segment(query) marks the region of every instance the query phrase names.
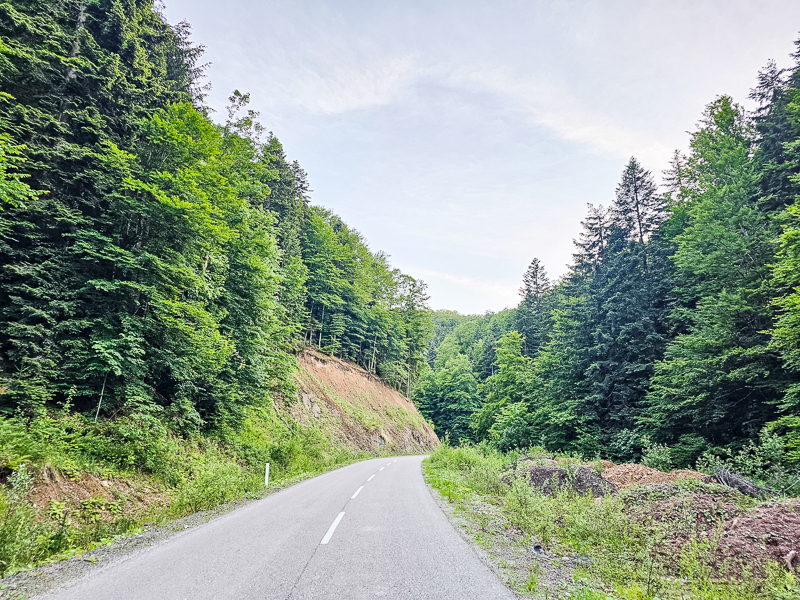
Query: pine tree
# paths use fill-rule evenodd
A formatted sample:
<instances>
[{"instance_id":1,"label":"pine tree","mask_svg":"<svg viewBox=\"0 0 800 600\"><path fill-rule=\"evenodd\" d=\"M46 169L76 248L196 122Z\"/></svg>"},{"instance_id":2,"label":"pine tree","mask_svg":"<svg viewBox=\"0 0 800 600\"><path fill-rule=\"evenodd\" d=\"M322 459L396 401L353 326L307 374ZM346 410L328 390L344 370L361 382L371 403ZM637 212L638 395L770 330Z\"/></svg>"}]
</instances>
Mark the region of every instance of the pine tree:
<instances>
[{"instance_id":1,"label":"pine tree","mask_svg":"<svg viewBox=\"0 0 800 600\"><path fill-rule=\"evenodd\" d=\"M692 190L685 203L683 227L672 238L678 275L677 300L672 319L685 328L668 346L664 359L656 364L648 414L642 420L655 437L674 442L682 436L700 432L710 444L727 444L756 435L763 425L774 416L773 402L779 397L781 371L773 353L768 350L765 330L771 326L772 312L764 284L773 255L771 226L759 203L758 174L752 156L755 131L742 110L727 97L720 97L706 109L701 128L692 135L688 169Z\"/></svg>"},{"instance_id":2,"label":"pine tree","mask_svg":"<svg viewBox=\"0 0 800 600\"><path fill-rule=\"evenodd\" d=\"M520 289L521 301L516 310L515 319L515 327L523 337L523 353L527 356L533 356L544 342L550 325L549 314L549 307L547 303L547 294L551 291L552 287L545 270L538 259L534 258L523 277L523 285Z\"/></svg>"}]
</instances>

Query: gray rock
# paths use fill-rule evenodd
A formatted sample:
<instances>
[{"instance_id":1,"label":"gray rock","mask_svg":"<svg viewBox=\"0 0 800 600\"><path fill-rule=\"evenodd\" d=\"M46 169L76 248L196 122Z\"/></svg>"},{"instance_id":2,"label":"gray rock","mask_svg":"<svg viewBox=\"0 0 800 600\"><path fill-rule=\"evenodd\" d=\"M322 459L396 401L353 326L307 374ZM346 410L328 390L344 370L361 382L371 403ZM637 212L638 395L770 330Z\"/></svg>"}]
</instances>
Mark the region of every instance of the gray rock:
<instances>
[{"instance_id":1,"label":"gray rock","mask_svg":"<svg viewBox=\"0 0 800 600\"><path fill-rule=\"evenodd\" d=\"M509 485L514 478L524 478L532 488L546 495L552 495L563 489L570 489L580 494L591 493L593 497L598 497L616 494L618 490L615 485L598 475L593 468L585 466L573 466L566 468L551 466L532 466L522 466L514 472L510 472L501 479Z\"/></svg>"}]
</instances>

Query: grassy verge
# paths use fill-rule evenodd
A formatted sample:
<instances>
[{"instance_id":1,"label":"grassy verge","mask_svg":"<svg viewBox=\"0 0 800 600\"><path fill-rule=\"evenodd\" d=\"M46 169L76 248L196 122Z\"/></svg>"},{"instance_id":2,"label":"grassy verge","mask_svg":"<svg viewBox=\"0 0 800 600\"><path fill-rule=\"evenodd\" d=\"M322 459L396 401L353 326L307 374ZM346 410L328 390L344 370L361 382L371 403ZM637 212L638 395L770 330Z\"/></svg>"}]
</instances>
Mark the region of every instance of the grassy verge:
<instances>
[{"instance_id":1,"label":"grassy verge","mask_svg":"<svg viewBox=\"0 0 800 600\"><path fill-rule=\"evenodd\" d=\"M645 493L637 487L600 500L563 488L551 497L533 490L524 479L514 477L513 467L520 455L516 453L503 454L486 447L450 447L443 444L423 463L426 479L440 494L469 535L488 553L497 571L517 594L526 597L580 600L619 599L633 600L702 599L752 600L800 598L800 581L776 561L757 566L745 560L720 564L715 557L724 514L703 514L688 501L677 505L683 508L666 518L656 513L665 493ZM670 486L670 494L692 499L701 491L719 495L727 493L716 486L687 481ZM753 509L754 500L731 495L728 505L733 512ZM712 535L700 535L712 523ZM688 534L690 540L679 545L675 540L685 540Z\"/></svg>"},{"instance_id":2,"label":"grassy verge","mask_svg":"<svg viewBox=\"0 0 800 600\"><path fill-rule=\"evenodd\" d=\"M0 490L0 577L96 548L122 536L243 497L258 497L264 494L264 462L270 461L270 488L290 483L373 455L352 452L329 438L322 430L300 424L274 409L251 410L240 428L215 430L207 434L181 435L164 427L159 420L141 414L98 423L78 414L52 413L29 423L0 417ZM68 492L80 488L78 496Z\"/></svg>"}]
</instances>

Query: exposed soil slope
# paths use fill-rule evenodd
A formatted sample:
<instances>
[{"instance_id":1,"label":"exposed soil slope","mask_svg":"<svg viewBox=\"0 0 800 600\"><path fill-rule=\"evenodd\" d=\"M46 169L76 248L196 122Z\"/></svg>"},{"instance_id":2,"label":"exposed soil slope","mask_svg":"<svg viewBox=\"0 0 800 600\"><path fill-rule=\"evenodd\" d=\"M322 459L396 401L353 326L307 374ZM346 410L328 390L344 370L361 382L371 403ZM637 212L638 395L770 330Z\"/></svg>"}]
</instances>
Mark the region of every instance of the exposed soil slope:
<instances>
[{"instance_id":1,"label":"exposed soil slope","mask_svg":"<svg viewBox=\"0 0 800 600\"><path fill-rule=\"evenodd\" d=\"M709 476L696 471L681 469L667 473L639 464L632 463L617 465L606 463L611 466L604 465L601 476L619 487L628 487L634 485L657 483L672 482L683 479L709 480Z\"/></svg>"},{"instance_id":2,"label":"exposed soil slope","mask_svg":"<svg viewBox=\"0 0 800 600\"><path fill-rule=\"evenodd\" d=\"M307 350L298 356L301 369L297 376L300 392L300 401L293 406L293 416L302 423L322 425L330 436L354 451L377 451L397 453L421 453L430 451L439 444L438 437L417 410L414 404L377 377L350 363L311 350Z\"/></svg>"}]
</instances>

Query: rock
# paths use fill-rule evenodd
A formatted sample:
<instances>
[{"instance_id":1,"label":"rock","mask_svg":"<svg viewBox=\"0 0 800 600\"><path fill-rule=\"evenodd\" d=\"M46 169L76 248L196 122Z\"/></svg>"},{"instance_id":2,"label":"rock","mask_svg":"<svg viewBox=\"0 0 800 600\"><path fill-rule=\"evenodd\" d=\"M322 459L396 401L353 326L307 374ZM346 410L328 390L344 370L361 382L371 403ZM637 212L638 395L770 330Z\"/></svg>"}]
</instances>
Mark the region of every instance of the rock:
<instances>
[{"instance_id":1,"label":"rock","mask_svg":"<svg viewBox=\"0 0 800 600\"><path fill-rule=\"evenodd\" d=\"M617 493L617 486L597 475L594 469L584 466L565 468L550 466L538 466L534 465L519 467L514 475L518 478L524 478L532 488L548 495L553 495L560 489L571 489L580 494L590 493L595 497L600 497Z\"/></svg>"}]
</instances>

